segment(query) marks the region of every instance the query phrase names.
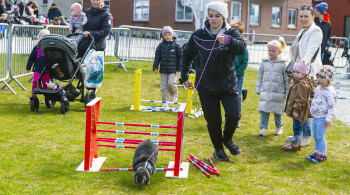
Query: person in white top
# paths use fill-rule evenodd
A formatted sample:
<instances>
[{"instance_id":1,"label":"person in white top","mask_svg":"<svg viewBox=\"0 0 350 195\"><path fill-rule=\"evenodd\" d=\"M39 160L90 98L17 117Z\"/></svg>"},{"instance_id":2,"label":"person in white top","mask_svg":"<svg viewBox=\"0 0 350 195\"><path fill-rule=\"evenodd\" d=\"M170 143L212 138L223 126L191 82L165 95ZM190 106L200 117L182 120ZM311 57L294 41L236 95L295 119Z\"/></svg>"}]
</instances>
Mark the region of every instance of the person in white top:
<instances>
[{"instance_id":1,"label":"person in white top","mask_svg":"<svg viewBox=\"0 0 350 195\"><path fill-rule=\"evenodd\" d=\"M314 8L310 5L301 5L301 10L299 15L299 19L303 28L298 34L292 45L291 50L292 55L291 60L295 62L300 59L304 64L310 64L311 66L310 70L309 75L312 79L316 78L316 73L322 68L321 51L321 45L323 38L322 30L314 23L315 15ZM301 145L306 146L310 144L311 130L311 124L310 119L307 119L306 124L303 128L303 137ZM292 136L287 137L287 141L293 141Z\"/></svg>"}]
</instances>

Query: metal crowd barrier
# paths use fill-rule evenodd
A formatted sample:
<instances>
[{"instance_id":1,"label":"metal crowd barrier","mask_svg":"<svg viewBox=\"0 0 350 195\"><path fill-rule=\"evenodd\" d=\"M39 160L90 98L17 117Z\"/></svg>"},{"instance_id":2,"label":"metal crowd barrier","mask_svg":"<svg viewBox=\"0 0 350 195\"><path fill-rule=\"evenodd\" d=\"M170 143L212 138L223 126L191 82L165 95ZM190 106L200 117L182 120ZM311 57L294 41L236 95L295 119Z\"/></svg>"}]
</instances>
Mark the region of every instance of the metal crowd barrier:
<instances>
[{"instance_id":1,"label":"metal crowd barrier","mask_svg":"<svg viewBox=\"0 0 350 195\"><path fill-rule=\"evenodd\" d=\"M47 24L46 29L50 31L50 34L56 34L60 35L65 36L69 34L69 26L59 25L48 25Z\"/></svg>"},{"instance_id":2,"label":"metal crowd barrier","mask_svg":"<svg viewBox=\"0 0 350 195\"><path fill-rule=\"evenodd\" d=\"M8 37L10 27L9 26L8 24L0 24L0 83L3 83L4 85L5 86L1 88L4 89L5 87L9 88L10 91L15 94L15 91L7 84L6 79L8 79L9 75L9 68L10 70L8 54L9 52L9 44L8 40L9 36Z\"/></svg>"},{"instance_id":3,"label":"metal crowd barrier","mask_svg":"<svg viewBox=\"0 0 350 195\"><path fill-rule=\"evenodd\" d=\"M345 48L350 48L349 41L349 39L344 37L331 37L330 42L331 45L330 50L332 53L332 58L335 53L337 54L334 57L334 66L337 68L348 68L350 65L347 59L348 58L342 57L342 53L343 54ZM337 48L339 50L336 52Z\"/></svg>"},{"instance_id":4,"label":"metal crowd barrier","mask_svg":"<svg viewBox=\"0 0 350 195\"><path fill-rule=\"evenodd\" d=\"M117 66L115 66L114 70L118 68L119 66L121 67L127 72L126 68L125 67L125 63L129 60L130 54L130 45L131 33L130 29L126 28L112 28L110 33L108 36L106 43L107 44L106 51L106 60L105 58L106 63L104 64L117 64ZM121 48L120 50L117 48Z\"/></svg>"},{"instance_id":5,"label":"metal crowd barrier","mask_svg":"<svg viewBox=\"0 0 350 195\"><path fill-rule=\"evenodd\" d=\"M16 78L34 74L31 72L26 74L26 66L28 58L33 48L38 42L38 37L39 31L44 27L33 25L15 25L17 24L11 26L11 29L9 33L8 40L9 49L8 52L8 64L9 74L11 78L7 83L8 84L4 86L0 89L3 89L14 80L25 92L27 90L23 86ZM14 94L16 93L12 90L11 90Z\"/></svg>"},{"instance_id":6,"label":"metal crowd barrier","mask_svg":"<svg viewBox=\"0 0 350 195\"><path fill-rule=\"evenodd\" d=\"M154 59L156 49L160 42L159 36L161 29L159 28L152 28L126 25L122 25L118 28L126 28L130 29L131 35L130 40L130 49L129 60L144 61L153 61ZM177 41L181 46L186 43L187 43L192 33L191 31L186 31L174 30L175 36L177 37ZM119 40L119 44L115 48L118 55L120 58L120 51L124 49L124 48L119 47L124 44L127 44L123 41L129 41L127 39Z\"/></svg>"}]
</instances>

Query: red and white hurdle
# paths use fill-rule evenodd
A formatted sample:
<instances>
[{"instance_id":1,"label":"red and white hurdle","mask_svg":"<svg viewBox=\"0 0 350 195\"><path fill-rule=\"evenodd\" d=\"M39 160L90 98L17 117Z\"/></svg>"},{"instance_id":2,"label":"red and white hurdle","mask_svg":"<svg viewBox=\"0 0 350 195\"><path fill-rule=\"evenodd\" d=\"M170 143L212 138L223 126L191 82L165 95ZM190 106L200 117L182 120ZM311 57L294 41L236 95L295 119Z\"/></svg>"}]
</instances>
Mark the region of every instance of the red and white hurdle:
<instances>
[{"instance_id":1,"label":"red and white hurdle","mask_svg":"<svg viewBox=\"0 0 350 195\"><path fill-rule=\"evenodd\" d=\"M132 171L132 168L122 168L100 169L107 157L99 157L98 147L104 147L127 148L136 149L136 146L111 145L99 144L99 142L103 142L127 144L138 144L145 140L133 139L121 139L115 138L97 137L97 132L106 133L129 134L147 135L176 137L176 142L162 141L151 141L160 146L172 146L176 149L166 148L158 148L159 151L171 151L175 152L175 157L174 161L170 161L168 168L157 168L158 171L167 171L166 177L187 178L189 165L187 162L182 162L183 140L185 112L186 104L181 104L179 108L177 122L176 126L153 125L113 122L107 122L99 121L99 117L101 101L101 98L96 98L86 105L86 127L85 150L84 160L77 169L77 171L95 172L102 171ZM128 131L108 130L98 129L97 124L110 125L137 126L138 127L163 128L176 128L176 134L157 133L149 132L138 132Z\"/></svg>"}]
</instances>

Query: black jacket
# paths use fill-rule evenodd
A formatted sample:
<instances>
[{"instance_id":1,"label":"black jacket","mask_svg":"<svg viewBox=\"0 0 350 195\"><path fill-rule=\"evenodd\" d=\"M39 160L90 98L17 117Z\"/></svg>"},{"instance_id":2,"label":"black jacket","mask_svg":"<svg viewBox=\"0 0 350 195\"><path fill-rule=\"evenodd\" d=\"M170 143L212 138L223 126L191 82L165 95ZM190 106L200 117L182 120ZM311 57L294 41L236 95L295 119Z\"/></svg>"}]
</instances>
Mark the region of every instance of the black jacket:
<instances>
[{"instance_id":1,"label":"black jacket","mask_svg":"<svg viewBox=\"0 0 350 195\"><path fill-rule=\"evenodd\" d=\"M317 17L315 17L314 23L321 28L323 34L323 38L321 46L321 53L324 53L325 49L329 44L328 42L329 42L331 35L332 28L329 17L328 13L325 12L324 14L324 18L322 22L321 23Z\"/></svg>"},{"instance_id":2,"label":"black jacket","mask_svg":"<svg viewBox=\"0 0 350 195\"><path fill-rule=\"evenodd\" d=\"M199 92L202 91L215 95L219 95L223 92L234 89L238 93L237 84L237 79L234 66L235 55L241 55L245 52L246 44L237 29L230 27L225 21L222 28L218 34L226 34L231 40L229 44L223 45L216 41L214 48L197 89ZM194 32L184 50L182 66L181 77L184 81L188 80L188 75L192 60L198 55L200 62L196 70L196 81L194 86L197 86L198 81L201 76L202 72L207 61L215 39L216 39L216 35L211 34L209 30L209 23L207 19L205 23L205 27Z\"/></svg>"},{"instance_id":3,"label":"black jacket","mask_svg":"<svg viewBox=\"0 0 350 195\"><path fill-rule=\"evenodd\" d=\"M0 4L0 17L1 15L1 14L6 13L6 10L4 5L2 4Z\"/></svg>"},{"instance_id":4,"label":"black jacket","mask_svg":"<svg viewBox=\"0 0 350 195\"><path fill-rule=\"evenodd\" d=\"M179 72L180 70L180 64L182 61L183 50L180 46L176 41L176 40L168 42L164 40L158 45L158 46L156 50L154 63L153 64L153 70L158 69L160 62L160 67L159 72L167 74Z\"/></svg>"},{"instance_id":5,"label":"black jacket","mask_svg":"<svg viewBox=\"0 0 350 195\"><path fill-rule=\"evenodd\" d=\"M58 17L63 15L62 14L60 10L59 10L57 6L52 6L49 8L48 15L47 13L49 20L53 20L54 17Z\"/></svg>"},{"instance_id":6,"label":"black jacket","mask_svg":"<svg viewBox=\"0 0 350 195\"><path fill-rule=\"evenodd\" d=\"M35 72L42 72L44 69L45 68L44 57L41 50L39 48L37 44L33 49L28 59L26 67L26 70L31 70L31 69L34 63L34 66L32 71Z\"/></svg>"},{"instance_id":7,"label":"black jacket","mask_svg":"<svg viewBox=\"0 0 350 195\"><path fill-rule=\"evenodd\" d=\"M96 9L92 7L86 10L87 23L83 26L83 31L89 31L92 36L94 37L95 41L95 49L99 51L103 51L106 47L106 38L108 35L110 31L111 27L111 20L108 7L106 5L105 7L98 9Z\"/></svg>"}]
</instances>

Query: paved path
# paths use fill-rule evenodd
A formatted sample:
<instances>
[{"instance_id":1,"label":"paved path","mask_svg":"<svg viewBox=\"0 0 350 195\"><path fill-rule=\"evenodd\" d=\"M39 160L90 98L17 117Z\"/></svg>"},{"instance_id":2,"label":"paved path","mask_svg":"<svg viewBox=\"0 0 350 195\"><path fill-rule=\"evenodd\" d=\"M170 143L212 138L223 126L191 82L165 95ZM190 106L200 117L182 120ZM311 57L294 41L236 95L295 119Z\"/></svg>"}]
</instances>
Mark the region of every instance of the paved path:
<instances>
[{"instance_id":1,"label":"paved path","mask_svg":"<svg viewBox=\"0 0 350 195\"><path fill-rule=\"evenodd\" d=\"M350 126L350 79L347 79L345 74L343 74L347 72L345 68L338 68L337 71L339 73L344 73L341 75L336 75L335 79L334 80L334 87L340 87L335 89L338 94L338 97L347 97L347 99L338 99L338 101L336 105L335 113L335 117L349 126ZM248 67L259 69L259 65L257 64L249 64Z\"/></svg>"}]
</instances>

